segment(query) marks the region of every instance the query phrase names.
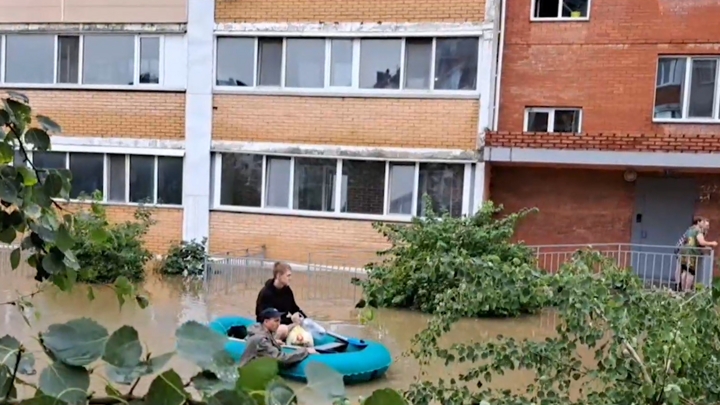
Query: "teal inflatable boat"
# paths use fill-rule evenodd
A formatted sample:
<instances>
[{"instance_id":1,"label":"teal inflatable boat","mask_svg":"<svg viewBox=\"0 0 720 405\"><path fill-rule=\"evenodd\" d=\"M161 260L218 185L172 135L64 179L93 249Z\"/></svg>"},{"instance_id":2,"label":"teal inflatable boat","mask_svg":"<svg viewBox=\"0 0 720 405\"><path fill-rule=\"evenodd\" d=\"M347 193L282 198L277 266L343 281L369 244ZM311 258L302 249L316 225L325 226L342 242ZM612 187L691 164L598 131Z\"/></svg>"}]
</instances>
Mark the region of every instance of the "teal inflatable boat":
<instances>
[{"instance_id":1,"label":"teal inflatable boat","mask_svg":"<svg viewBox=\"0 0 720 405\"><path fill-rule=\"evenodd\" d=\"M392 363L392 358L388 349L379 342L352 338L347 338L329 333L316 340L314 348L319 352L309 356L301 362L291 367L280 369L283 377L299 381L306 381L305 368L310 362L322 362L343 375L345 384L350 384L366 382L376 379L384 375ZM227 337L230 328L240 326L248 327L256 323L255 320L237 316L228 316L215 319L209 325L211 329ZM229 339L226 345L227 352L238 361L246 348L246 341L238 339ZM296 349L287 346L284 350L291 351Z\"/></svg>"}]
</instances>

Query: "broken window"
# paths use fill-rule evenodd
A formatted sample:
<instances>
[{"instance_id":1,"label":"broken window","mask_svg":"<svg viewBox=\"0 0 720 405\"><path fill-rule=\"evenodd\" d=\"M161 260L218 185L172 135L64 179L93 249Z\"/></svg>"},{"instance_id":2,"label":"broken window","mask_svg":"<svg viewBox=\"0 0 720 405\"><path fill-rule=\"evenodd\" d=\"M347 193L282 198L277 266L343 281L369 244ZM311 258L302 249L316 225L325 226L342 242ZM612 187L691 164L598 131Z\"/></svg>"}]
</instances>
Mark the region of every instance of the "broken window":
<instances>
[{"instance_id":1,"label":"broken window","mask_svg":"<svg viewBox=\"0 0 720 405\"><path fill-rule=\"evenodd\" d=\"M575 108L530 108L526 110L525 125L525 132L569 133L580 133L580 128L581 114L582 110Z\"/></svg>"},{"instance_id":2,"label":"broken window","mask_svg":"<svg viewBox=\"0 0 720 405\"><path fill-rule=\"evenodd\" d=\"M533 17L540 19L565 18L584 18L588 17L589 7L590 0L533 0Z\"/></svg>"}]
</instances>

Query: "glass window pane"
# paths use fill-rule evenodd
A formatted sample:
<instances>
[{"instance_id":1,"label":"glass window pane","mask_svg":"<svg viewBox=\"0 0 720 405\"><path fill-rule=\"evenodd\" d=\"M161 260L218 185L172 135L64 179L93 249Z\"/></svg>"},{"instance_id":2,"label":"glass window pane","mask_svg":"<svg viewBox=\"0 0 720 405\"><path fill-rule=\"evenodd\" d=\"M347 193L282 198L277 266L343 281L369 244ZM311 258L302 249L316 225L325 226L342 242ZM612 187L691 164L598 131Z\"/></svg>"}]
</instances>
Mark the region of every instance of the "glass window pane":
<instances>
[{"instance_id":1,"label":"glass window pane","mask_svg":"<svg viewBox=\"0 0 720 405\"><path fill-rule=\"evenodd\" d=\"M554 120L553 133L579 133L580 115L580 110L555 110L554 115Z\"/></svg>"},{"instance_id":2,"label":"glass window pane","mask_svg":"<svg viewBox=\"0 0 720 405\"><path fill-rule=\"evenodd\" d=\"M717 60L702 59L692 60L692 65L689 102L689 109L688 113L689 117L712 118L714 115L714 103L716 92Z\"/></svg>"},{"instance_id":3,"label":"glass window pane","mask_svg":"<svg viewBox=\"0 0 720 405\"><path fill-rule=\"evenodd\" d=\"M560 14L560 7L562 0L534 0L534 18L558 18Z\"/></svg>"},{"instance_id":4,"label":"glass window pane","mask_svg":"<svg viewBox=\"0 0 720 405\"><path fill-rule=\"evenodd\" d=\"M158 159L157 204L169 204L182 205L183 183L183 157L175 157L159 156Z\"/></svg>"},{"instance_id":5,"label":"glass window pane","mask_svg":"<svg viewBox=\"0 0 720 405\"><path fill-rule=\"evenodd\" d=\"M331 72L330 85L337 87L348 87L352 86L352 72L353 50L353 44L352 40L340 39L333 39L331 42Z\"/></svg>"},{"instance_id":6,"label":"glass window pane","mask_svg":"<svg viewBox=\"0 0 720 405\"><path fill-rule=\"evenodd\" d=\"M221 168L220 203L222 205L254 207L261 207L262 183L262 170L263 156L250 154L223 154Z\"/></svg>"},{"instance_id":7,"label":"glass window pane","mask_svg":"<svg viewBox=\"0 0 720 405\"><path fill-rule=\"evenodd\" d=\"M129 191L129 201L139 203L154 203L154 190L155 168L155 157L151 156L130 156L130 168Z\"/></svg>"},{"instance_id":8,"label":"glass window pane","mask_svg":"<svg viewBox=\"0 0 720 405\"><path fill-rule=\"evenodd\" d=\"M79 51L80 41L79 36L58 36L58 40L57 83L79 83Z\"/></svg>"},{"instance_id":9,"label":"glass window pane","mask_svg":"<svg viewBox=\"0 0 720 405\"><path fill-rule=\"evenodd\" d=\"M433 210L438 214L446 212L455 217L461 216L462 212L463 185L464 177L464 165L458 164L445 164L427 163L425 164L420 164L418 199L419 216L425 215L426 206L424 198L425 193L429 196L432 202Z\"/></svg>"},{"instance_id":10,"label":"glass window pane","mask_svg":"<svg viewBox=\"0 0 720 405\"><path fill-rule=\"evenodd\" d=\"M83 195L89 198L96 191L103 192L104 178L104 155L97 153L69 153L69 169L72 175L71 185L70 198L75 199Z\"/></svg>"},{"instance_id":11,"label":"glass window pane","mask_svg":"<svg viewBox=\"0 0 720 405\"><path fill-rule=\"evenodd\" d=\"M432 39L422 38L411 38L406 40L405 75L405 82L404 87L410 89L430 89L430 74L432 62Z\"/></svg>"},{"instance_id":12,"label":"glass window pane","mask_svg":"<svg viewBox=\"0 0 720 405\"><path fill-rule=\"evenodd\" d=\"M677 119L682 118L684 85L686 68L686 58L660 58L658 62L657 78L654 111L654 118L663 119Z\"/></svg>"},{"instance_id":13,"label":"glass window pane","mask_svg":"<svg viewBox=\"0 0 720 405\"><path fill-rule=\"evenodd\" d=\"M220 86L254 86L255 38L238 38L222 37L217 39L217 50L216 83Z\"/></svg>"},{"instance_id":14,"label":"glass window pane","mask_svg":"<svg viewBox=\"0 0 720 405\"><path fill-rule=\"evenodd\" d=\"M415 174L415 164L391 164L389 178L390 182L389 187L388 206L388 213L393 214L397 214L412 215L413 193Z\"/></svg>"},{"instance_id":15,"label":"glass window pane","mask_svg":"<svg viewBox=\"0 0 720 405\"><path fill-rule=\"evenodd\" d=\"M130 85L134 84L133 76L134 68L135 36L131 35L84 35L83 84L113 85Z\"/></svg>"},{"instance_id":16,"label":"glass window pane","mask_svg":"<svg viewBox=\"0 0 720 405\"><path fill-rule=\"evenodd\" d=\"M114 202L126 202L126 191L127 187L126 178L126 155L108 155L108 193L107 200Z\"/></svg>"},{"instance_id":17,"label":"glass window pane","mask_svg":"<svg viewBox=\"0 0 720 405\"><path fill-rule=\"evenodd\" d=\"M289 196L291 162L291 158L267 157L266 206L270 207L289 208Z\"/></svg>"},{"instance_id":18,"label":"glass window pane","mask_svg":"<svg viewBox=\"0 0 720 405\"><path fill-rule=\"evenodd\" d=\"M360 79L359 84L360 88L399 89L400 73L401 47L402 39L362 39L360 53Z\"/></svg>"},{"instance_id":19,"label":"glass window pane","mask_svg":"<svg viewBox=\"0 0 720 405\"><path fill-rule=\"evenodd\" d=\"M67 154L64 152L39 152L35 151L37 152L33 152L32 161L35 166L40 169L66 169L66 160Z\"/></svg>"},{"instance_id":20,"label":"glass window pane","mask_svg":"<svg viewBox=\"0 0 720 405\"><path fill-rule=\"evenodd\" d=\"M325 39L286 39L286 87L313 88L320 88L324 87L325 68Z\"/></svg>"},{"instance_id":21,"label":"glass window pane","mask_svg":"<svg viewBox=\"0 0 720 405\"><path fill-rule=\"evenodd\" d=\"M382 215L383 211L385 182L385 162L372 161L346 160L342 162L343 173L341 195L341 212Z\"/></svg>"},{"instance_id":22,"label":"glass window pane","mask_svg":"<svg viewBox=\"0 0 720 405\"><path fill-rule=\"evenodd\" d=\"M588 13L589 0L563 0L562 17L570 17L574 18L587 17Z\"/></svg>"},{"instance_id":23,"label":"glass window pane","mask_svg":"<svg viewBox=\"0 0 720 405\"><path fill-rule=\"evenodd\" d=\"M549 126L549 112L528 111L527 120L527 125L526 132L548 132Z\"/></svg>"},{"instance_id":24,"label":"glass window pane","mask_svg":"<svg viewBox=\"0 0 720 405\"><path fill-rule=\"evenodd\" d=\"M435 89L452 90L475 90L477 78L479 38L438 38L436 41L437 46L436 50L435 73Z\"/></svg>"},{"instance_id":25,"label":"glass window pane","mask_svg":"<svg viewBox=\"0 0 720 405\"><path fill-rule=\"evenodd\" d=\"M337 171L337 161L333 159L303 158L296 158L294 170L294 188L293 193L294 209L317 211L334 211L335 180Z\"/></svg>"},{"instance_id":26,"label":"glass window pane","mask_svg":"<svg viewBox=\"0 0 720 405\"><path fill-rule=\"evenodd\" d=\"M157 37L140 37L140 55L139 78L139 83L148 84L159 84L160 66L160 39Z\"/></svg>"},{"instance_id":27,"label":"glass window pane","mask_svg":"<svg viewBox=\"0 0 720 405\"><path fill-rule=\"evenodd\" d=\"M48 35L19 34L21 35L6 35L6 58L5 83L50 84L54 82L55 36Z\"/></svg>"},{"instance_id":28,"label":"glass window pane","mask_svg":"<svg viewBox=\"0 0 720 405\"><path fill-rule=\"evenodd\" d=\"M281 86L281 71L283 42L281 38L258 38L259 50L258 61L259 81L258 85L263 86Z\"/></svg>"}]
</instances>

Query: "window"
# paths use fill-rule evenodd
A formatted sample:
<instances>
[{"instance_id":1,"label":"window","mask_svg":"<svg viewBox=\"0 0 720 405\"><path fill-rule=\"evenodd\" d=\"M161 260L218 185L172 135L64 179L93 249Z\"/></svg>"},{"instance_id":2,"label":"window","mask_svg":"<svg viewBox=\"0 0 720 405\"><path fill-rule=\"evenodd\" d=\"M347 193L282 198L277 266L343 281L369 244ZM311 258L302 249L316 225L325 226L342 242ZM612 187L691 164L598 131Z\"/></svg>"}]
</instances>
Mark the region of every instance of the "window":
<instances>
[{"instance_id":1,"label":"window","mask_svg":"<svg viewBox=\"0 0 720 405\"><path fill-rule=\"evenodd\" d=\"M582 110L574 108L527 108L525 116L525 132L569 133L580 133L581 127L581 116Z\"/></svg>"},{"instance_id":2,"label":"window","mask_svg":"<svg viewBox=\"0 0 720 405\"><path fill-rule=\"evenodd\" d=\"M216 193L217 208L255 212L302 213L309 215L368 218L393 217L400 219L424 214L427 208L423 196L427 193L436 212L447 212L454 216L460 216L467 213L469 201L465 201L465 187L471 187L469 164L452 164L380 161L374 160L267 156L251 154L227 154L217 155L220 162L215 163Z\"/></svg>"},{"instance_id":3,"label":"window","mask_svg":"<svg viewBox=\"0 0 720 405\"><path fill-rule=\"evenodd\" d=\"M719 108L717 76L719 72L718 62L720 58L714 57L662 57L658 59L654 111L653 116L655 120L677 120L690 119L707 121L720 119L718 113Z\"/></svg>"},{"instance_id":4,"label":"window","mask_svg":"<svg viewBox=\"0 0 720 405\"><path fill-rule=\"evenodd\" d=\"M5 36L5 49L0 58L5 63L4 77L0 77L0 82L21 85L81 84L102 86L157 85L161 83L162 50L162 40L160 36L143 36L123 34L54 35L32 34L11 34Z\"/></svg>"},{"instance_id":5,"label":"window","mask_svg":"<svg viewBox=\"0 0 720 405\"><path fill-rule=\"evenodd\" d=\"M124 203L142 203L176 205L182 205L183 157L176 157L70 152L31 152L31 158L36 167L44 169L69 169L72 175L70 199L78 199L84 195L91 196L96 190L104 194L104 201Z\"/></svg>"},{"instance_id":6,"label":"window","mask_svg":"<svg viewBox=\"0 0 720 405\"><path fill-rule=\"evenodd\" d=\"M590 0L532 0L532 19L540 20L557 19L587 19L589 15L590 4Z\"/></svg>"},{"instance_id":7,"label":"window","mask_svg":"<svg viewBox=\"0 0 720 405\"><path fill-rule=\"evenodd\" d=\"M226 87L278 87L292 91L298 89L322 91L327 89L368 92L384 90L389 91L445 91L475 92L477 88L479 37L441 38L276 38L219 37L217 41L216 70L216 85Z\"/></svg>"}]
</instances>

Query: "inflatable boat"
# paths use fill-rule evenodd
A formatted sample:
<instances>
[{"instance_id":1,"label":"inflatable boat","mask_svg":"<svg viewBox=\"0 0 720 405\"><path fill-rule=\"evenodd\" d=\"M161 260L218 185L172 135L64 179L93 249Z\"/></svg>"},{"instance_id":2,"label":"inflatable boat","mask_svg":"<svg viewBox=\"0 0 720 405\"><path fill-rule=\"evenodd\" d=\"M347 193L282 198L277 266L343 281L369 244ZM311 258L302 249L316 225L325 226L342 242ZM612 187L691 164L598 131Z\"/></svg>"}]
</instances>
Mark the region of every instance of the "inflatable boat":
<instances>
[{"instance_id":1,"label":"inflatable boat","mask_svg":"<svg viewBox=\"0 0 720 405\"><path fill-rule=\"evenodd\" d=\"M312 362L321 362L343 375L345 384L352 384L366 382L376 379L384 375L392 363L392 358L388 349L379 342L346 337L328 333L323 336L315 339L315 349L318 353L312 354L301 362L291 367L282 368L280 373L283 377L299 381L306 381L305 369L306 365ZM249 327L257 322L252 319L236 316L217 317L208 327L226 337L231 327ZM239 360L245 349L246 343L243 339L229 338L225 348L234 359ZM282 349L289 351L297 350L297 347L287 346Z\"/></svg>"}]
</instances>

